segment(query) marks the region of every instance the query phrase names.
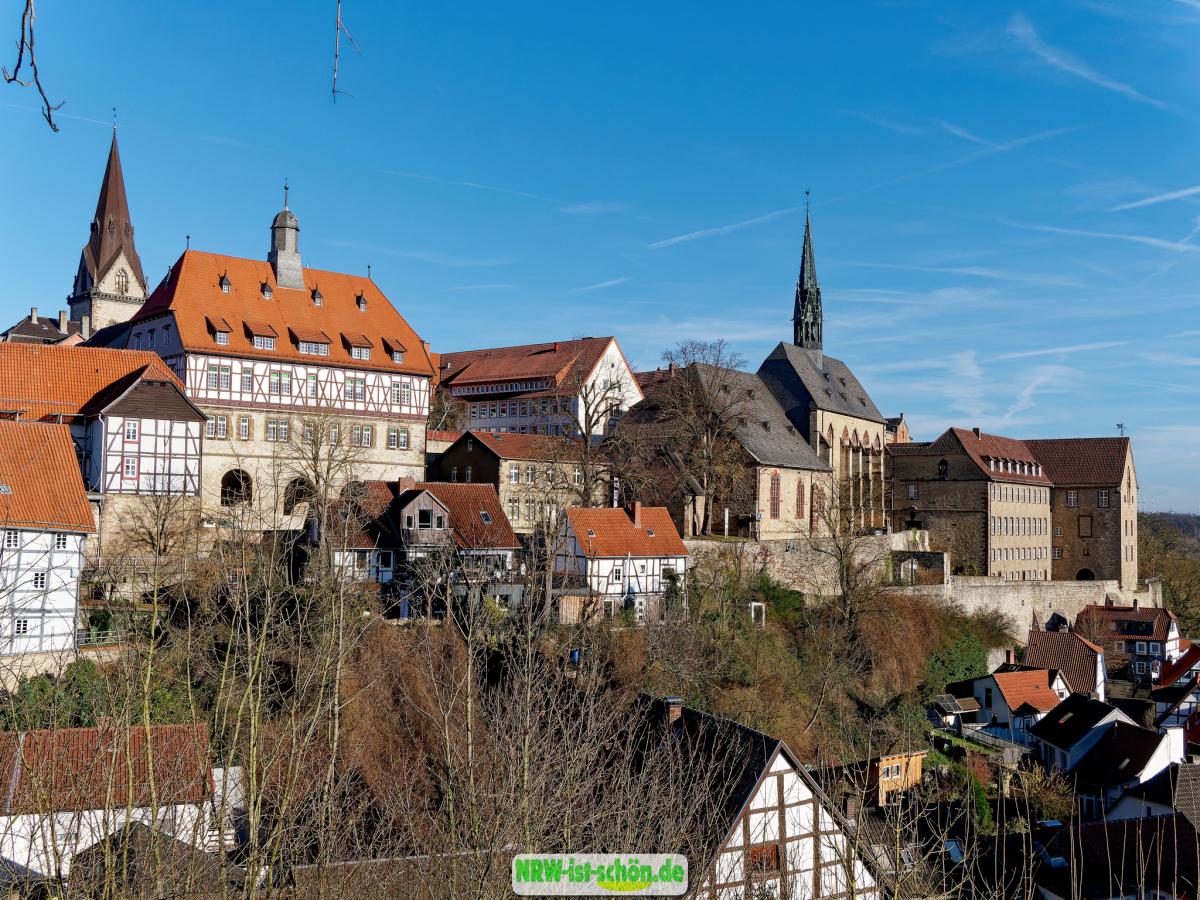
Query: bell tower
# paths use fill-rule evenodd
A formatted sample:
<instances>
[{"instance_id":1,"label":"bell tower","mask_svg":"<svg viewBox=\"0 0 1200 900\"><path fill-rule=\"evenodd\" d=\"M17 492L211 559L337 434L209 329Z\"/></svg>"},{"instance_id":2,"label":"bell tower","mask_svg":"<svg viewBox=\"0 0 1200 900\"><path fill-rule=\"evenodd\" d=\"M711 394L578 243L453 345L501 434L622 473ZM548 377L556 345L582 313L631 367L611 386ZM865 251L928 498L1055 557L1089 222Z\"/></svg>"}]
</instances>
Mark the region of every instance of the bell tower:
<instances>
[{"instance_id":1,"label":"bell tower","mask_svg":"<svg viewBox=\"0 0 1200 900\"><path fill-rule=\"evenodd\" d=\"M297 218L288 207L288 185L285 179L283 208L275 217L271 226L271 246L268 257L274 271L277 285L283 288L304 289L304 284L300 253L298 247L299 228Z\"/></svg>"}]
</instances>

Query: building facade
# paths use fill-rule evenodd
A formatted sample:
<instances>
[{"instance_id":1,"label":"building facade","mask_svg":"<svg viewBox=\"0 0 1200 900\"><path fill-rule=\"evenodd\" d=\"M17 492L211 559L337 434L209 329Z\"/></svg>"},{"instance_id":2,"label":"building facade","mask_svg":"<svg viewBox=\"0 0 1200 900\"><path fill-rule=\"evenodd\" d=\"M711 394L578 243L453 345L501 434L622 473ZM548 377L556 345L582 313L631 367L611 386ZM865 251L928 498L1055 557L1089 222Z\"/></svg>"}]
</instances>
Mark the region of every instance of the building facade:
<instances>
[{"instance_id":1,"label":"building facade","mask_svg":"<svg viewBox=\"0 0 1200 900\"><path fill-rule=\"evenodd\" d=\"M329 477L328 490L338 490L348 481L424 476L425 431L433 370L425 345L370 278L302 268L298 246L299 224L285 203L271 226L272 242L267 262L188 250L131 321L126 338L128 347L156 351L184 384L187 397L207 414L201 495L209 515L220 515L236 506L253 512L263 528L296 527L294 501L314 491L322 469Z\"/></svg>"}]
</instances>

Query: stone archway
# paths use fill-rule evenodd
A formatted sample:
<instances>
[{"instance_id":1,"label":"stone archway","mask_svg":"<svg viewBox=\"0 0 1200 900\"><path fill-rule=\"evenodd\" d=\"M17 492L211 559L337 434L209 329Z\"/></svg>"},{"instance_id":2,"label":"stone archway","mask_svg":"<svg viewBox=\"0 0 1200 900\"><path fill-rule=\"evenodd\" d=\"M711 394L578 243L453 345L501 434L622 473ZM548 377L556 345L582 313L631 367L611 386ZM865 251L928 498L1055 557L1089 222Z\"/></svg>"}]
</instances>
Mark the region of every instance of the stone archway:
<instances>
[{"instance_id":1,"label":"stone archway","mask_svg":"<svg viewBox=\"0 0 1200 900\"><path fill-rule=\"evenodd\" d=\"M1092 569L1084 568L1077 572L1074 580L1083 581L1093 581L1097 579Z\"/></svg>"},{"instance_id":2,"label":"stone archway","mask_svg":"<svg viewBox=\"0 0 1200 900\"><path fill-rule=\"evenodd\" d=\"M253 496L252 479L248 473L240 469L232 469L225 473L221 480L220 501L222 506L233 506L251 502Z\"/></svg>"}]
</instances>

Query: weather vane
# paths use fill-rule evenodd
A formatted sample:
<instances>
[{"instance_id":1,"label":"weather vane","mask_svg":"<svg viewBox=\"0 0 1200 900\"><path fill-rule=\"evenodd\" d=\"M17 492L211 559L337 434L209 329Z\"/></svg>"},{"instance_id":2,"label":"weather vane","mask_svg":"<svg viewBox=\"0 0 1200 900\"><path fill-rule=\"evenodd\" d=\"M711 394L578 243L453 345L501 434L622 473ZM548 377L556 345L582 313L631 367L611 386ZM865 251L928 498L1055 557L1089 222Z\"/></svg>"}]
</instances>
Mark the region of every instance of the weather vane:
<instances>
[{"instance_id":1,"label":"weather vane","mask_svg":"<svg viewBox=\"0 0 1200 900\"><path fill-rule=\"evenodd\" d=\"M1118 428L1120 436L1124 437L1125 433L1125 423L1121 422L1116 424L1117 429Z\"/></svg>"}]
</instances>

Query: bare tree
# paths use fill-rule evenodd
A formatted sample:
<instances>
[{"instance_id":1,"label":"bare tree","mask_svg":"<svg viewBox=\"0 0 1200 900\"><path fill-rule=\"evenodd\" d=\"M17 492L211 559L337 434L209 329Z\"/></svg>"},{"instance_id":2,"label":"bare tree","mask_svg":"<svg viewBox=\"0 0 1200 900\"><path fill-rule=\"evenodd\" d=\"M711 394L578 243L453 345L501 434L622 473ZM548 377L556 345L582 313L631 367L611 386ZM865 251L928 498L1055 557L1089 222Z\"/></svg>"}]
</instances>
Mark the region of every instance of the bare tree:
<instances>
[{"instance_id":1,"label":"bare tree","mask_svg":"<svg viewBox=\"0 0 1200 900\"><path fill-rule=\"evenodd\" d=\"M42 113L52 131L57 133L59 129L53 119L53 113L62 107L63 101L53 105L49 100L41 81L35 50L35 29L36 15L33 0L25 0L22 11L16 63L11 73L6 67L1 70L6 83L15 83L23 87L33 86L39 93L42 103ZM32 76L22 81L21 72L24 65L29 67Z\"/></svg>"}]
</instances>

